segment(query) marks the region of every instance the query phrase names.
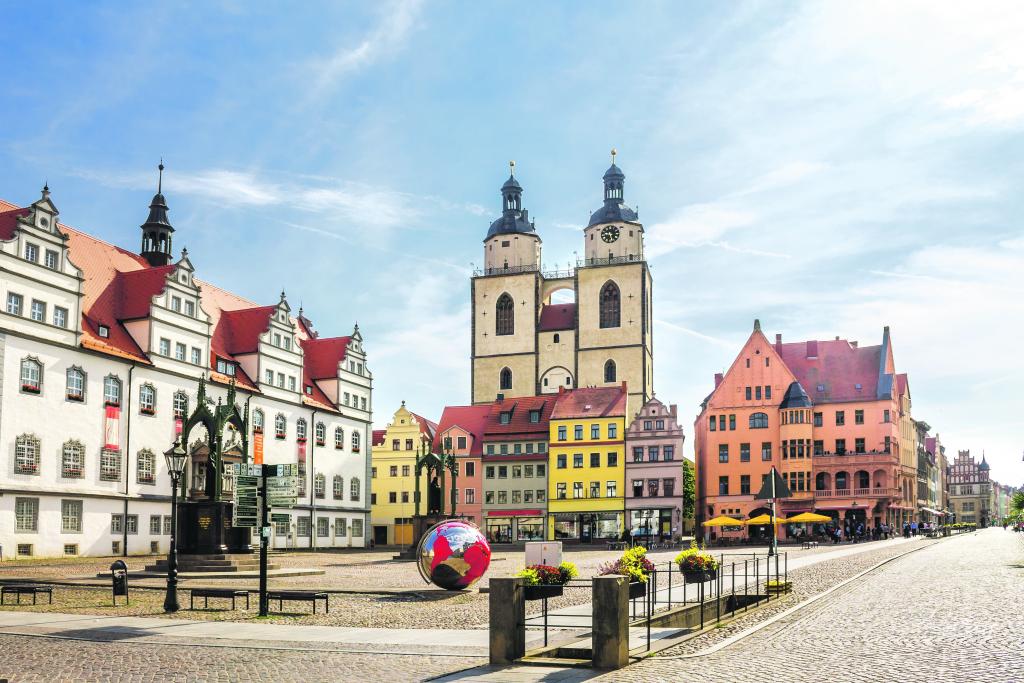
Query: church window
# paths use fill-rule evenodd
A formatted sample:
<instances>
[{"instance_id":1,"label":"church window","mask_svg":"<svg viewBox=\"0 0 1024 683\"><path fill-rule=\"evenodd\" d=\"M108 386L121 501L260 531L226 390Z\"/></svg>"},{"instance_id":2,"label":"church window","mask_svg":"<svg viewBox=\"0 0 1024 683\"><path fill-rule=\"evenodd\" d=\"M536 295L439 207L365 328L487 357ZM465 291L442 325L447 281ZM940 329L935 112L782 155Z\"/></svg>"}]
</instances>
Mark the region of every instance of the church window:
<instances>
[{"instance_id":1,"label":"church window","mask_svg":"<svg viewBox=\"0 0 1024 683\"><path fill-rule=\"evenodd\" d=\"M616 365L613 360L609 359L605 364L604 369L604 382L616 382Z\"/></svg>"},{"instance_id":2,"label":"church window","mask_svg":"<svg viewBox=\"0 0 1024 683\"><path fill-rule=\"evenodd\" d=\"M560 335L556 332L553 336L553 343L560 343Z\"/></svg>"},{"instance_id":3,"label":"church window","mask_svg":"<svg viewBox=\"0 0 1024 683\"><path fill-rule=\"evenodd\" d=\"M501 390L512 390L512 372L508 367L501 369L500 376L500 381L499 385Z\"/></svg>"},{"instance_id":4,"label":"church window","mask_svg":"<svg viewBox=\"0 0 1024 683\"><path fill-rule=\"evenodd\" d=\"M502 336L514 334L514 302L509 294L503 293L499 298L496 304L496 335Z\"/></svg>"},{"instance_id":5,"label":"church window","mask_svg":"<svg viewBox=\"0 0 1024 683\"><path fill-rule=\"evenodd\" d=\"M600 328L612 328L620 326L620 294L619 289L614 282L610 281L603 286L600 296Z\"/></svg>"}]
</instances>

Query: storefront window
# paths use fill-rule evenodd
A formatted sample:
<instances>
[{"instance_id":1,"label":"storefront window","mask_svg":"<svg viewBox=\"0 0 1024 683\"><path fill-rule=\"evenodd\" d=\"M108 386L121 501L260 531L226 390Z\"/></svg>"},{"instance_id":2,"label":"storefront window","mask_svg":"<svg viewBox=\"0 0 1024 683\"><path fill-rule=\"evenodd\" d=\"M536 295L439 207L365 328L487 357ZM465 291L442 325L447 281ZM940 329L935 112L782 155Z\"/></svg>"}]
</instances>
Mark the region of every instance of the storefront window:
<instances>
[{"instance_id":1,"label":"storefront window","mask_svg":"<svg viewBox=\"0 0 1024 683\"><path fill-rule=\"evenodd\" d=\"M573 514L556 514L554 522L554 536L556 540L569 539L574 539L579 537L579 526L577 516Z\"/></svg>"},{"instance_id":2,"label":"storefront window","mask_svg":"<svg viewBox=\"0 0 1024 683\"><path fill-rule=\"evenodd\" d=\"M527 517L525 518L518 518L517 523L517 537L519 541L532 541L544 539L543 518L537 517Z\"/></svg>"},{"instance_id":3,"label":"storefront window","mask_svg":"<svg viewBox=\"0 0 1024 683\"><path fill-rule=\"evenodd\" d=\"M489 541L495 543L510 543L512 539L512 532L511 519L507 518L500 518L498 519L488 519L486 526L486 534Z\"/></svg>"},{"instance_id":4,"label":"storefront window","mask_svg":"<svg viewBox=\"0 0 1024 683\"><path fill-rule=\"evenodd\" d=\"M621 535L620 522L621 517L619 513L600 513L596 522L596 527L595 538L617 538Z\"/></svg>"}]
</instances>

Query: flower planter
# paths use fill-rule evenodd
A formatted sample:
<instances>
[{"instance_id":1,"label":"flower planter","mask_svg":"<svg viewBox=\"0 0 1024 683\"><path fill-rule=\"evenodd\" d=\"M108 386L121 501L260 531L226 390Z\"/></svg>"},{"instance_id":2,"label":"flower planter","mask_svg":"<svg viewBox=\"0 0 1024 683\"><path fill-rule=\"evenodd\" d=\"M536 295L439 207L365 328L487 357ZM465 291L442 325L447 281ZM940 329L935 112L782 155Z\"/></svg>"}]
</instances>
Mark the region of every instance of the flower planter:
<instances>
[{"instance_id":1,"label":"flower planter","mask_svg":"<svg viewBox=\"0 0 1024 683\"><path fill-rule=\"evenodd\" d=\"M645 597L647 593L647 582L629 582L629 598L632 599Z\"/></svg>"},{"instance_id":2,"label":"flower planter","mask_svg":"<svg viewBox=\"0 0 1024 683\"><path fill-rule=\"evenodd\" d=\"M549 598L556 597L563 595L563 590L564 586L560 585L543 584L524 586L525 599L529 601Z\"/></svg>"},{"instance_id":3,"label":"flower planter","mask_svg":"<svg viewBox=\"0 0 1024 683\"><path fill-rule=\"evenodd\" d=\"M683 574L685 583L701 583L713 580L717 577L717 570L681 570Z\"/></svg>"}]
</instances>

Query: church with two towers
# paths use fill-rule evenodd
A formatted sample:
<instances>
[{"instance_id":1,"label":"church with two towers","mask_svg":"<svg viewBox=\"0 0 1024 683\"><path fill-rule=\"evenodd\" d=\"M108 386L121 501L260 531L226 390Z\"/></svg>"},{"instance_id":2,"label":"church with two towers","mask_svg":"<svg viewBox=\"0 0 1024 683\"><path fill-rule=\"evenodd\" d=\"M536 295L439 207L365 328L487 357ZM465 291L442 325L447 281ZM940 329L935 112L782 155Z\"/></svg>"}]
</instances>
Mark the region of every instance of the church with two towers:
<instances>
[{"instance_id":1,"label":"church with two towers","mask_svg":"<svg viewBox=\"0 0 1024 683\"><path fill-rule=\"evenodd\" d=\"M568 271L545 271L542 264L542 240L523 205L523 188L512 173L502 187L502 215L491 224L484 240L484 266L472 276L472 403L486 403L499 398L557 393L562 388L616 386L626 382L628 393L627 419L633 418L653 393L652 278L644 253L644 230L636 211L624 203L624 174L616 164L613 149L611 165L603 176L604 193L602 206L592 214L583 230L583 257ZM564 291L571 293L573 302L555 301L555 294Z\"/></svg>"}]
</instances>

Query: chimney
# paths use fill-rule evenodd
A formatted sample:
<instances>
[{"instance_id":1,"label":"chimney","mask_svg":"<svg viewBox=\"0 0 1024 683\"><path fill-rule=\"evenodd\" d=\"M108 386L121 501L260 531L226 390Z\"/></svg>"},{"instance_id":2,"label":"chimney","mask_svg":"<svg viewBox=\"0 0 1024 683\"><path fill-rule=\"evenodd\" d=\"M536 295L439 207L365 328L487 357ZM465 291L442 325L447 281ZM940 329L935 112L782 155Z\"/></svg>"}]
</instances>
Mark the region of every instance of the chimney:
<instances>
[{"instance_id":1,"label":"chimney","mask_svg":"<svg viewBox=\"0 0 1024 683\"><path fill-rule=\"evenodd\" d=\"M806 342L806 358L817 358L818 354L818 342L815 340L811 340Z\"/></svg>"},{"instance_id":2,"label":"chimney","mask_svg":"<svg viewBox=\"0 0 1024 683\"><path fill-rule=\"evenodd\" d=\"M624 380L621 383L621 388L623 393L627 393L627 382L628 381Z\"/></svg>"},{"instance_id":3,"label":"chimney","mask_svg":"<svg viewBox=\"0 0 1024 683\"><path fill-rule=\"evenodd\" d=\"M675 404L671 404L670 407L670 414L671 414L673 418L677 418L677 405Z\"/></svg>"},{"instance_id":4,"label":"chimney","mask_svg":"<svg viewBox=\"0 0 1024 683\"><path fill-rule=\"evenodd\" d=\"M496 400L498 403L502 403L504 399L504 394L499 392L496 396Z\"/></svg>"},{"instance_id":5,"label":"chimney","mask_svg":"<svg viewBox=\"0 0 1024 683\"><path fill-rule=\"evenodd\" d=\"M781 351L782 340L782 336L781 333L777 333L775 339L775 347L777 351Z\"/></svg>"},{"instance_id":6,"label":"chimney","mask_svg":"<svg viewBox=\"0 0 1024 683\"><path fill-rule=\"evenodd\" d=\"M720 384L722 383L723 379L723 373L715 373L714 377L715 383L715 388L717 389Z\"/></svg>"}]
</instances>

